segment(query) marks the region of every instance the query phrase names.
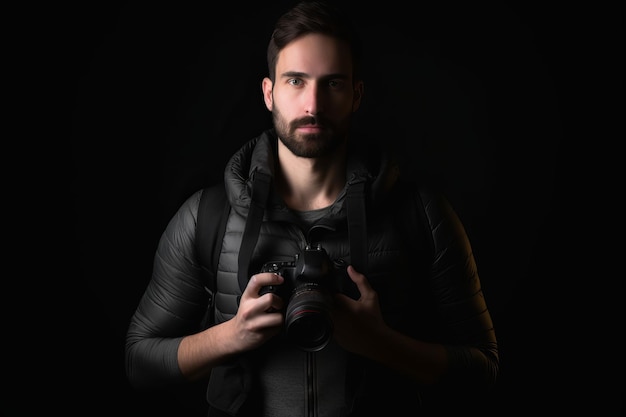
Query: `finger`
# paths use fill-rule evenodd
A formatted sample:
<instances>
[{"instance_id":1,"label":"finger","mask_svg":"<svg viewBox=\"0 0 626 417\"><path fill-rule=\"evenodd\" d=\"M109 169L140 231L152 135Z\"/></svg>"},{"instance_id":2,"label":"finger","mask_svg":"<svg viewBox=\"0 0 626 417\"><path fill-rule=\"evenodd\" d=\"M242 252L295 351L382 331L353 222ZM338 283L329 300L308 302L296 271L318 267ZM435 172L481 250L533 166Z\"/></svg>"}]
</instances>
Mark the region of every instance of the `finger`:
<instances>
[{"instance_id":1,"label":"finger","mask_svg":"<svg viewBox=\"0 0 626 417\"><path fill-rule=\"evenodd\" d=\"M361 285L367 285L367 278L361 273L355 269L352 265L348 265L348 275L352 281L353 282L360 288Z\"/></svg>"},{"instance_id":2,"label":"finger","mask_svg":"<svg viewBox=\"0 0 626 417\"><path fill-rule=\"evenodd\" d=\"M272 285L279 285L283 283L284 279L283 277L277 274L273 273L260 273L252 276L248 282L247 286L244 292L244 295L257 297L262 287Z\"/></svg>"},{"instance_id":3,"label":"finger","mask_svg":"<svg viewBox=\"0 0 626 417\"><path fill-rule=\"evenodd\" d=\"M348 274L351 280L356 284L358 289L363 296L364 291L371 291L372 289L368 281L364 275L356 270L352 265L349 265L347 269Z\"/></svg>"},{"instance_id":4,"label":"finger","mask_svg":"<svg viewBox=\"0 0 626 417\"><path fill-rule=\"evenodd\" d=\"M268 292L270 293L266 293L259 298L261 308L266 312L276 312L282 310L284 304L284 300L278 295L274 293Z\"/></svg>"}]
</instances>

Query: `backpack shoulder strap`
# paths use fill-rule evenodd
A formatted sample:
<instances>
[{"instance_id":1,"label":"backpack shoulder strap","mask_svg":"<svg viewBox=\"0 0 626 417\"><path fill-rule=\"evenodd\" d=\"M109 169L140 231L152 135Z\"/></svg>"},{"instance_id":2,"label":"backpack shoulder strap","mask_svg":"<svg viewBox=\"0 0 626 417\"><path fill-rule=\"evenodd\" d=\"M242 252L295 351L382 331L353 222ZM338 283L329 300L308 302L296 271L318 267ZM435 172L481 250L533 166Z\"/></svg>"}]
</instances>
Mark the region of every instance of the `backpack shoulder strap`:
<instances>
[{"instance_id":1,"label":"backpack shoulder strap","mask_svg":"<svg viewBox=\"0 0 626 417\"><path fill-rule=\"evenodd\" d=\"M225 231L227 220L230 210L230 205L226 195L223 182L202 189L197 215L195 243L197 255L204 273L205 283L205 288L209 295L209 305L206 316L203 321L203 327L205 327L213 321L213 314L214 296L216 288L216 275L221 248L221 244Z\"/></svg>"},{"instance_id":2,"label":"backpack shoulder strap","mask_svg":"<svg viewBox=\"0 0 626 417\"><path fill-rule=\"evenodd\" d=\"M432 202L433 194L430 189L415 181L403 180L397 184L393 197L390 198L392 206L396 208L395 217L396 225L401 232L409 250L415 253L422 253L425 251L429 256L419 258L427 262L431 262L435 255L435 247L428 214L428 207Z\"/></svg>"},{"instance_id":3,"label":"backpack shoulder strap","mask_svg":"<svg viewBox=\"0 0 626 417\"><path fill-rule=\"evenodd\" d=\"M431 257L431 258L435 256L435 245L430 223L429 217L427 213L427 205L430 204L433 197L427 192L420 189L414 195L412 201L413 205L412 210L413 216L409 217L411 218L413 230L419 230L418 227L425 231L425 245L427 250Z\"/></svg>"},{"instance_id":4,"label":"backpack shoulder strap","mask_svg":"<svg viewBox=\"0 0 626 417\"><path fill-rule=\"evenodd\" d=\"M365 184L362 182L353 184L348 187L346 204L347 208L347 212L350 252L351 254L351 262L358 271L367 274L368 258L367 221L365 202Z\"/></svg>"},{"instance_id":5,"label":"backpack shoulder strap","mask_svg":"<svg viewBox=\"0 0 626 417\"><path fill-rule=\"evenodd\" d=\"M238 279L240 288L243 293L250 277L249 272L250 260L258 240L266 206L272 183L271 177L267 174L257 171L253 174L252 183L252 189L250 209L247 217L238 259Z\"/></svg>"}]
</instances>

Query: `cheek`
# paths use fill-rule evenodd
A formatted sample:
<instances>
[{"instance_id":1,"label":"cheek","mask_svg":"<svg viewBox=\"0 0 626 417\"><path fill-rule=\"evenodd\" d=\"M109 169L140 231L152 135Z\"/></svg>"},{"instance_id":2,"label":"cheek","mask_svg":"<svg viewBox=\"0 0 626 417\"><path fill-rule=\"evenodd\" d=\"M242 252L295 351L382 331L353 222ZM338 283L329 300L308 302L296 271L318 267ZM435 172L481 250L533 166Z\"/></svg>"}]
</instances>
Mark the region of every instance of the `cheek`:
<instances>
[{"instance_id":1,"label":"cheek","mask_svg":"<svg viewBox=\"0 0 626 417\"><path fill-rule=\"evenodd\" d=\"M354 113L356 109L354 101L350 100L340 101L334 104L336 105L328 110L338 119L343 119L350 116Z\"/></svg>"},{"instance_id":2,"label":"cheek","mask_svg":"<svg viewBox=\"0 0 626 417\"><path fill-rule=\"evenodd\" d=\"M292 97L287 96L284 94L275 93L273 96L272 106L274 111L279 111L281 115L285 118L289 120L293 118L298 116L298 112L300 108L296 100Z\"/></svg>"},{"instance_id":3,"label":"cheek","mask_svg":"<svg viewBox=\"0 0 626 417\"><path fill-rule=\"evenodd\" d=\"M326 101L326 107L330 110L337 114L343 114L352 112L354 108L355 102L355 98L354 94L345 94L329 94Z\"/></svg>"}]
</instances>

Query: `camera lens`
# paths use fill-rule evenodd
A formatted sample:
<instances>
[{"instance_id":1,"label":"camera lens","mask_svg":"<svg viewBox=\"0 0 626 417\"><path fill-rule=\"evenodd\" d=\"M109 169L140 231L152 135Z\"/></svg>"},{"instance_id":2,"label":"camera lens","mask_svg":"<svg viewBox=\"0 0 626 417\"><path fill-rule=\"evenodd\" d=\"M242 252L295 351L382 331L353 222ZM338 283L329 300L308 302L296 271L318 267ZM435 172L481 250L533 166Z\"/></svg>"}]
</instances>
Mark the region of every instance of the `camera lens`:
<instances>
[{"instance_id":1,"label":"camera lens","mask_svg":"<svg viewBox=\"0 0 626 417\"><path fill-rule=\"evenodd\" d=\"M333 329L332 320L330 314L330 299L328 294L315 288L306 287L296 290L293 294L287 307L286 316L286 324L287 337L302 349L308 351L318 351L324 348L327 344L332 336Z\"/></svg>"}]
</instances>

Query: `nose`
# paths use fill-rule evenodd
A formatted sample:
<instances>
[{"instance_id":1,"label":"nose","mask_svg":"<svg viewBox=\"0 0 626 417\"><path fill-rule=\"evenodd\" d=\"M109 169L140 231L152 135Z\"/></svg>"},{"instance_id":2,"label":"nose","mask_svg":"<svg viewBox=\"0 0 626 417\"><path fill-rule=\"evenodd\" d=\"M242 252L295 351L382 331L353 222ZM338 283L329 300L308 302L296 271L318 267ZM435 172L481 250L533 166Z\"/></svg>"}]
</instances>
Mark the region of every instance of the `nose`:
<instances>
[{"instance_id":1,"label":"nose","mask_svg":"<svg viewBox=\"0 0 626 417\"><path fill-rule=\"evenodd\" d=\"M322 111L322 90L317 83L311 83L305 93L305 110L307 114L314 116L318 114Z\"/></svg>"}]
</instances>

